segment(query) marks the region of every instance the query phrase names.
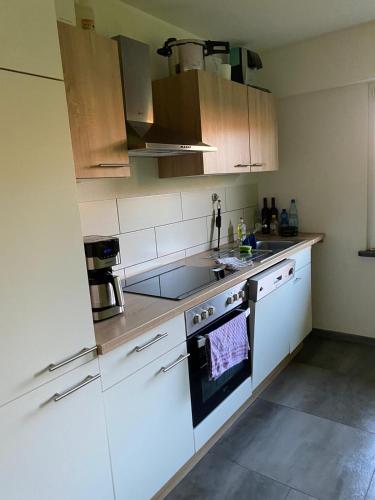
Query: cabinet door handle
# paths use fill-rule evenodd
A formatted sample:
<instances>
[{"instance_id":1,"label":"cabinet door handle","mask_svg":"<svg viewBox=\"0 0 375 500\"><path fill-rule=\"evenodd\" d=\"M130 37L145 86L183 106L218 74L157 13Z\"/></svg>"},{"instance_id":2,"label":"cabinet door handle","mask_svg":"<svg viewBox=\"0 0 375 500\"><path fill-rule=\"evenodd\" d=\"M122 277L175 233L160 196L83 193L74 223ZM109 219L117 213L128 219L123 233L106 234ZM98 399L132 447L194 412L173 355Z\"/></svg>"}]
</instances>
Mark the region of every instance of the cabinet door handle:
<instances>
[{"instance_id":1,"label":"cabinet door handle","mask_svg":"<svg viewBox=\"0 0 375 500\"><path fill-rule=\"evenodd\" d=\"M108 168L112 167L116 168L117 167L122 167L129 166L129 164L121 163L101 163L96 166L100 167L104 167L104 168L108 167Z\"/></svg>"},{"instance_id":2,"label":"cabinet door handle","mask_svg":"<svg viewBox=\"0 0 375 500\"><path fill-rule=\"evenodd\" d=\"M93 376L91 375L87 376L83 381L62 393L56 393L53 397L53 401L57 402L73 393L99 378L100 378L100 374L97 374Z\"/></svg>"},{"instance_id":3,"label":"cabinet door handle","mask_svg":"<svg viewBox=\"0 0 375 500\"><path fill-rule=\"evenodd\" d=\"M254 163L250 164L250 167L260 167L265 166L265 163Z\"/></svg>"},{"instance_id":4,"label":"cabinet door handle","mask_svg":"<svg viewBox=\"0 0 375 500\"><path fill-rule=\"evenodd\" d=\"M97 351L97 347L96 345L90 348L84 348L78 353L56 364L52 363L48 366L48 370L51 372L62 367L71 362L75 361L75 360L80 358L91 352Z\"/></svg>"},{"instance_id":5,"label":"cabinet door handle","mask_svg":"<svg viewBox=\"0 0 375 500\"><path fill-rule=\"evenodd\" d=\"M189 353L185 355L180 355L176 361L166 367L162 367L161 370L164 373L168 372L170 370L186 359L190 356L190 353Z\"/></svg>"},{"instance_id":6,"label":"cabinet door handle","mask_svg":"<svg viewBox=\"0 0 375 500\"><path fill-rule=\"evenodd\" d=\"M140 346L136 346L135 349L136 352L140 352L157 342L168 336L168 333L162 333L164 334L159 334L157 335L152 339L146 343Z\"/></svg>"},{"instance_id":7,"label":"cabinet door handle","mask_svg":"<svg viewBox=\"0 0 375 500\"><path fill-rule=\"evenodd\" d=\"M233 166L235 167L233 168L246 168L250 167L250 164L237 164Z\"/></svg>"}]
</instances>

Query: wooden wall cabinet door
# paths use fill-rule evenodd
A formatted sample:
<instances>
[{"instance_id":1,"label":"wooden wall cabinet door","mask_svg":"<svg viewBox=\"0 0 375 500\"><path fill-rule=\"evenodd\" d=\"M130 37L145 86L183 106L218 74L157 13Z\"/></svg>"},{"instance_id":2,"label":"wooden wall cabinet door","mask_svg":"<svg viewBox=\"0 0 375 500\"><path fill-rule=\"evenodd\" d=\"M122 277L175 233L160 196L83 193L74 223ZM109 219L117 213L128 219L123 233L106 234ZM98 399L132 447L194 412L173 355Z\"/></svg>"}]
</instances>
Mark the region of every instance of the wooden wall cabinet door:
<instances>
[{"instance_id":1,"label":"wooden wall cabinet door","mask_svg":"<svg viewBox=\"0 0 375 500\"><path fill-rule=\"evenodd\" d=\"M275 102L273 94L249 87L247 89L248 94L249 116L250 144L251 172L261 172L278 170L278 137L277 120Z\"/></svg>"},{"instance_id":2,"label":"wooden wall cabinet door","mask_svg":"<svg viewBox=\"0 0 375 500\"><path fill-rule=\"evenodd\" d=\"M130 168L128 164L128 157L121 78L117 42L99 35L92 31L88 31L58 22L58 28L68 108L73 151L77 178L126 177L130 175Z\"/></svg>"},{"instance_id":3,"label":"wooden wall cabinet door","mask_svg":"<svg viewBox=\"0 0 375 500\"><path fill-rule=\"evenodd\" d=\"M153 82L154 106L156 123L170 129L179 131L182 138L190 139L202 142L218 148L217 152L182 155L177 157L165 157L159 159L159 177L170 177L196 175L250 172L249 129L247 95L247 91L245 86L221 78L204 71L189 71L175 76Z\"/></svg>"}]
</instances>

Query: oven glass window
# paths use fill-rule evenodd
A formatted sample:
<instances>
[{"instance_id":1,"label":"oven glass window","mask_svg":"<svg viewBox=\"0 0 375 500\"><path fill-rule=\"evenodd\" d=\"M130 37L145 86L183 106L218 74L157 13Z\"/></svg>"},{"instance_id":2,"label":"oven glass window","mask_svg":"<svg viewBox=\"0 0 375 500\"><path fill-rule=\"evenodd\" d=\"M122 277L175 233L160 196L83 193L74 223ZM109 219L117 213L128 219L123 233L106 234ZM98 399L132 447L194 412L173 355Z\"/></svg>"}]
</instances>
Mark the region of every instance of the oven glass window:
<instances>
[{"instance_id":1,"label":"oven glass window","mask_svg":"<svg viewBox=\"0 0 375 500\"><path fill-rule=\"evenodd\" d=\"M224 389L225 392L225 386L239 373L243 370L246 363L243 362L231 368L221 375L218 379L214 380L210 380L208 374L208 362L202 371L200 381L201 379L202 402L205 403L213 397L217 393Z\"/></svg>"}]
</instances>

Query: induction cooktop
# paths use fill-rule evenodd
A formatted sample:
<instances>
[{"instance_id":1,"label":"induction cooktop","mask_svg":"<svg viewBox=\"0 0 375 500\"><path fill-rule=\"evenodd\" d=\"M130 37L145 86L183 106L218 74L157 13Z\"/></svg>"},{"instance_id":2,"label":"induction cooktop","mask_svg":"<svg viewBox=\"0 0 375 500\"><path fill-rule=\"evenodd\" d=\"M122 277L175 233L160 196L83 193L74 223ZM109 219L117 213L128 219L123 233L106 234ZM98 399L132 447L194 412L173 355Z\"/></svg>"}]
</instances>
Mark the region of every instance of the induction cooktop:
<instances>
[{"instance_id":1,"label":"induction cooktop","mask_svg":"<svg viewBox=\"0 0 375 500\"><path fill-rule=\"evenodd\" d=\"M209 268L183 265L178 267L174 264L161 267L132 277L122 281L123 288L123 292L158 297L175 300L181 300L209 286L214 283L223 279L234 272L220 267Z\"/></svg>"}]
</instances>

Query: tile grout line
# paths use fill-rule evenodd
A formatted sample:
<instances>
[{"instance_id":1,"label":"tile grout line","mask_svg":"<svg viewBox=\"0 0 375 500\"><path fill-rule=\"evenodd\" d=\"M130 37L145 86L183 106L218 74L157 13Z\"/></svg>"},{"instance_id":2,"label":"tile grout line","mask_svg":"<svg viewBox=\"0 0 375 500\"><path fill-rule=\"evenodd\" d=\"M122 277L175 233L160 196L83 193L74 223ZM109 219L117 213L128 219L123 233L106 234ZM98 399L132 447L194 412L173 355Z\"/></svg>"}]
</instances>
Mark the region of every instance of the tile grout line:
<instances>
[{"instance_id":1,"label":"tile grout line","mask_svg":"<svg viewBox=\"0 0 375 500\"><path fill-rule=\"evenodd\" d=\"M281 485L286 487L289 488L284 499L285 500L289 494L290 490L294 490L309 496L311 496L309 493L305 492L279 480L260 472L250 468L242 464L241 464L232 458L225 456L224 458L229 461L246 470L247 471L251 472ZM213 454L220 458L221 455L216 453L215 451L211 449L207 452ZM317 497L312 497L316 500L321 500Z\"/></svg>"},{"instance_id":2,"label":"tile grout line","mask_svg":"<svg viewBox=\"0 0 375 500\"><path fill-rule=\"evenodd\" d=\"M282 403L278 403L271 400L265 398L260 395L257 399L288 409L294 411L317 418L340 425L344 426L348 428L366 433L372 436L375 436L375 432L374 432L351 425L335 420L331 418L320 416L310 412L297 408L292 407Z\"/></svg>"},{"instance_id":3,"label":"tile grout line","mask_svg":"<svg viewBox=\"0 0 375 500\"><path fill-rule=\"evenodd\" d=\"M370 479L368 487L364 496L364 499L362 500L366 500L371 486L373 480L375 475L375 468L374 466L374 470Z\"/></svg>"}]
</instances>

